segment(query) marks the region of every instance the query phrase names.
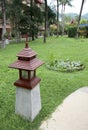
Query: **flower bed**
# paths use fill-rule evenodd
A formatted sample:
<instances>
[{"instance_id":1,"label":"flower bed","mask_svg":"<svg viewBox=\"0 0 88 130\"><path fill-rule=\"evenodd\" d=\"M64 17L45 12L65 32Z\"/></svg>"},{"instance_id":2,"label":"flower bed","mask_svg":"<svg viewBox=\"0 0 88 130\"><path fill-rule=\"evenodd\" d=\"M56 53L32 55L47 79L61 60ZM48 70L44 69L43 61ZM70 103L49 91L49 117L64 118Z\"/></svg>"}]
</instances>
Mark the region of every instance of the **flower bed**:
<instances>
[{"instance_id":1,"label":"flower bed","mask_svg":"<svg viewBox=\"0 0 88 130\"><path fill-rule=\"evenodd\" d=\"M67 72L79 71L84 69L85 68L84 64L79 61L75 61L65 60L67 61L62 60L58 61L60 60L55 60L53 61L48 61L50 62L46 63L46 67L49 69L56 71Z\"/></svg>"}]
</instances>

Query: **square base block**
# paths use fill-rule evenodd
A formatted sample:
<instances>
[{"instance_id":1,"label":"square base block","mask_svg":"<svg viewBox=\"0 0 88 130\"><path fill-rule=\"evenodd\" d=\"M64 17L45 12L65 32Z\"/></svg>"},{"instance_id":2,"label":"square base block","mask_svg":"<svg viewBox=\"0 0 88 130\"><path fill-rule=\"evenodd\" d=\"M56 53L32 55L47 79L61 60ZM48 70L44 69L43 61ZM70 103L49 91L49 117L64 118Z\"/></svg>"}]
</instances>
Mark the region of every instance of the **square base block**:
<instances>
[{"instance_id":1,"label":"square base block","mask_svg":"<svg viewBox=\"0 0 88 130\"><path fill-rule=\"evenodd\" d=\"M40 90L40 85L38 84L31 90L19 87L16 87L16 100L15 109L15 113L21 116L26 119L30 120L31 121L35 120L34 119L38 114L41 109L41 105Z\"/></svg>"}]
</instances>

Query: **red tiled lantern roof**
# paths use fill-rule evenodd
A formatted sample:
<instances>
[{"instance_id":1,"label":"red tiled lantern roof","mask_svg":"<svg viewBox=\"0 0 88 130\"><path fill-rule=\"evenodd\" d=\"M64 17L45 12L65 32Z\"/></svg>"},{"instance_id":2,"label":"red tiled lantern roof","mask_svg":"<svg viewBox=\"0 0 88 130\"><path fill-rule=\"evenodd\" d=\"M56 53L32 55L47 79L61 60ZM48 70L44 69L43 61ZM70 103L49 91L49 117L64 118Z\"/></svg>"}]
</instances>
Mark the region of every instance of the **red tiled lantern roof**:
<instances>
[{"instance_id":1,"label":"red tiled lantern roof","mask_svg":"<svg viewBox=\"0 0 88 130\"><path fill-rule=\"evenodd\" d=\"M40 60L36 58L33 59L29 61L19 60L18 60L12 64L11 63L10 68L20 69L27 70L34 70L43 64L43 63L45 63Z\"/></svg>"},{"instance_id":2,"label":"red tiled lantern roof","mask_svg":"<svg viewBox=\"0 0 88 130\"><path fill-rule=\"evenodd\" d=\"M8 66L11 68L19 69L28 70L34 70L43 64L45 63L43 62L37 58L36 57L37 53L30 48L25 48L17 54L18 60L13 63L10 65Z\"/></svg>"},{"instance_id":3,"label":"red tiled lantern roof","mask_svg":"<svg viewBox=\"0 0 88 130\"><path fill-rule=\"evenodd\" d=\"M37 55L37 53L30 48L24 48L22 51L17 54L17 57L23 57L30 58Z\"/></svg>"}]
</instances>

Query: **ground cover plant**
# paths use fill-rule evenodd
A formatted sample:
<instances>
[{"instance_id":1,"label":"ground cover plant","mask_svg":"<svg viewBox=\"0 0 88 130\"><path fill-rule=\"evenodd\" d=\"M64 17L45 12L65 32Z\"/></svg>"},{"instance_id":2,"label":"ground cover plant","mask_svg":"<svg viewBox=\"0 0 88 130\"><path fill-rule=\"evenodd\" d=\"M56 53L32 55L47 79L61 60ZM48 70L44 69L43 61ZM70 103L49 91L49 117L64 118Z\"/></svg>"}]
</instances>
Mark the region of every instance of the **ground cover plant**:
<instances>
[{"instance_id":1,"label":"ground cover plant","mask_svg":"<svg viewBox=\"0 0 88 130\"><path fill-rule=\"evenodd\" d=\"M51 70L57 71L58 73L58 71L65 72L71 72L83 70L85 68L84 64L79 61L71 61L68 59L64 60L52 59L54 60L50 60L46 63L46 67Z\"/></svg>"},{"instance_id":2,"label":"ground cover plant","mask_svg":"<svg viewBox=\"0 0 88 130\"><path fill-rule=\"evenodd\" d=\"M54 54L57 59L63 59L63 60L67 59L77 61L81 61L86 66L84 70L72 73L65 73L48 70L44 65L37 69L37 76L41 78L40 88L42 105L42 109L41 111L34 121L31 123L28 121L26 121L20 117L16 115L15 114L15 88L13 84L18 78L18 70L13 70L15 69L8 68L8 65L13 62L17 59L16 54L24 48L24 43L15 44L11 43L10 45L7 45L5 49L0 49L0 130L38 130L40 125L42 121L48 117L55 109L58 105L60 105L67 96L79 88L83 87L84 86L88 86L88 39L73 39L65 37L61 37L55 38L56 37L51 37L47 39L47 43L45 44L43 43L43 39L39 39L35 41L29 42L29 46L38 53L38 57L46 63L48 60L48 56L52 53Z\"/></svg>"}]
</instances>

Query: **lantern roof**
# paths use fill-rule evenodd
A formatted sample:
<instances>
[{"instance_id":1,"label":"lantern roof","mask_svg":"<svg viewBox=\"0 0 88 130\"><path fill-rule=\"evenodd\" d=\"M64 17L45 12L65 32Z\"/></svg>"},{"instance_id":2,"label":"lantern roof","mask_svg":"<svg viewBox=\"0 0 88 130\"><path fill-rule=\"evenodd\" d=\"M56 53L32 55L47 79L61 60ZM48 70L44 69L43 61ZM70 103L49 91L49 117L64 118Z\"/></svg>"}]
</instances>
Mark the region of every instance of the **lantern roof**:
<instances>
[{"instance_id":1,"label":"lantern roof","mask_svg":"<svg viewBox=\"0 0 88 130\"><path fill-rule=\"evenodd\" d=\"M33 59L29 61L19 60L18 60L10 65L10 68L20 69L27 70L34 70L43 64L45 63L40 60L36 58Z\"/></svg>"},{"instance_id":2,"label":"lantern roof","mask_svg":"<svg viewBox=\"0 0 88 130\"><path fill-rule=\"evenodd\" d=\"M16 61L10 65L8 66L11 68L19 69L28 70L34 70L43 64L45 63L43 62L37 58L36 57L37 53L30 48L28 48L28 44L26 41L26 45L24 49L17 54L18 60Z\"/></svg>"},{"instance_id":3,"label":"lantern roof","mask_svg":"<svg viewBox=\"0 0 88 130\"><path fill-rule=\"evenodd\" d=\"M17 54L17 57L21 57L30 58L37 55L37 53L30 48L25 48Z\"/></svg>"}]
</instances>

